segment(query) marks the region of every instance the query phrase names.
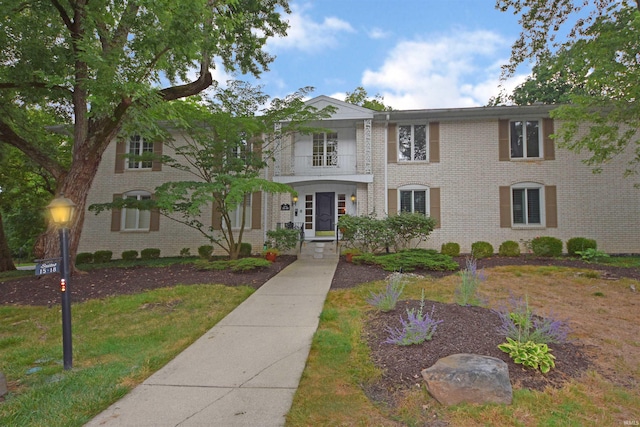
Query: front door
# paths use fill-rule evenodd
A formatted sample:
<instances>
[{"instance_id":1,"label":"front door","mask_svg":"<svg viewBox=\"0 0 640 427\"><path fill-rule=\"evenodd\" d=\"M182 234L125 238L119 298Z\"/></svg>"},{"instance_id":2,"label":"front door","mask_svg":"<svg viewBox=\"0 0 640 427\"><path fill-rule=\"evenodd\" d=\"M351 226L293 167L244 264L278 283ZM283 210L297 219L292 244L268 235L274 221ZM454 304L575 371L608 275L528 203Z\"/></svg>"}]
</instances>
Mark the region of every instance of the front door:
<instances>
[{"instance_id":1,"label":"front door","mask_svg":"<svg viewBox=\"0 0 640 427\"><path fill-rule=\"evenodd\" d=\"M334 231L335 219L335 193L331 192L324 192L320 193L316 193L316 216L315 225L316 235L320 232Z\"/></svg>"}]
</instances>

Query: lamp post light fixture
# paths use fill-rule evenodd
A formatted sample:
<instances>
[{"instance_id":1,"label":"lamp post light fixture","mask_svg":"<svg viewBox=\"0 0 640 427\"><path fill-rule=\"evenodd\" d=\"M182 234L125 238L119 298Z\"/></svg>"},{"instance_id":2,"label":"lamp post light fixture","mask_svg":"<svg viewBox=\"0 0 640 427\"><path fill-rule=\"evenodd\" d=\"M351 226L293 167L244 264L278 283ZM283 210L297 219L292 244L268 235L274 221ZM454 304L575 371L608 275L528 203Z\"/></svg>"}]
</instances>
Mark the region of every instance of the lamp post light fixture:
<instances>
[{"instance_id":1,"label":"lamp post light fixture","mask_svg":"<svg viewBox=\"0 0 640 427\"><path fill-rule=\"evenodd\" d=\"M76 206L70 199L66 198L61 194L58 198L54 199L47 207L51 215L51 218L55 225L59 227L59 231L61 252L61 266L60 270L61 280L60 285L62 308L62 327L63 349L63 365L65 370L72 369L72 345L71 322L71 306L69 284L70 269L69 250L69 225L72 221Z\"/></svg>"},{"instance_id":2,"label":"lamp post light fixture","mask_svg":"<svg viewBox=\"0 0 640 427\"><path fill-rule=\"evenodd\" d=\"M350 197L351 202L355 204L356 200L356 195L354 194L353 193Z\"/></svg>"}]
</instances>

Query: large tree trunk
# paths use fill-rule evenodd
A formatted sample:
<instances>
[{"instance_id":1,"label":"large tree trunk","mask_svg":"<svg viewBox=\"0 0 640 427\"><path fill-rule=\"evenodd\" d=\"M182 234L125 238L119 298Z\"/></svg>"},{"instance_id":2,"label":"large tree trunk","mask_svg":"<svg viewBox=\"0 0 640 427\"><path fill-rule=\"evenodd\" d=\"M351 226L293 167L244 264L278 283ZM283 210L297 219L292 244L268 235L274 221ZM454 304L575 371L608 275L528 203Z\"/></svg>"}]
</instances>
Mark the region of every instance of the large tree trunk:
<instances>
[{"instance_id":1,"label":"large tree trunk","mask_svg":"<svg viewBox=\"0 0 640 427\"><path fill-rule=\"evenodd\" d=\"M12 259L10 250L4 232L1 212L0 215L0 272L13 270L17 270L15 266Z\"/></svg>"}]
</instances>

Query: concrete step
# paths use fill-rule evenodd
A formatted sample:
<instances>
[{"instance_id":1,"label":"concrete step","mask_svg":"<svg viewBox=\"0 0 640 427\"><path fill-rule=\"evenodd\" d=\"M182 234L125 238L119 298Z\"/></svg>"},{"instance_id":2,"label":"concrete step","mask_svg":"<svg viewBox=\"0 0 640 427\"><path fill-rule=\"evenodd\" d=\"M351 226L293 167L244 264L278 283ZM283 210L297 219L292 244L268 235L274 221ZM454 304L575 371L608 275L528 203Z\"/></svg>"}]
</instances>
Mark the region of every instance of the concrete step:
<instances>
[{"instance_id":1,"label":"concrete step","mask_svg":"<svg viewBox=\"0 0 640 427\"><path fill-rule=\"evenodd\" d=\"M305 241L302 245L300 252L298 256L301 259L338 259L339 255L339 252L336 248L336 241Z\"/></svg>"}]
</instances>

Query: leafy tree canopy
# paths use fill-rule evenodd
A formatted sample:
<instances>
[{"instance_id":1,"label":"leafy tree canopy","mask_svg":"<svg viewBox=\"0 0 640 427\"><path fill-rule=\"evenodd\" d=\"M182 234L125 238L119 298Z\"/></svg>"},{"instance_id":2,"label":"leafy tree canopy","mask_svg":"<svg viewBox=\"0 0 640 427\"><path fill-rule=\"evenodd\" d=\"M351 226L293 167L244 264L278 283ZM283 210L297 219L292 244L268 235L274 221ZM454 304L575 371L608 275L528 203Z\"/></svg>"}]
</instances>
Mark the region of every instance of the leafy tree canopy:
<instances>
[{"instance_id":1,"label":"leafy tree canopy","mask_svg":"<svg viewBox=\"0 0 640 427\"><path fill-rule=\"evenodd\" d=\"M366 90L362 86L358 86L353 92L347 92L345 99L346 102L367 108L376 111L391 111L393 107L384 105L384 98L380 94L376 94L373 98L370 98Z\"/></svg>"}]
</instances>

